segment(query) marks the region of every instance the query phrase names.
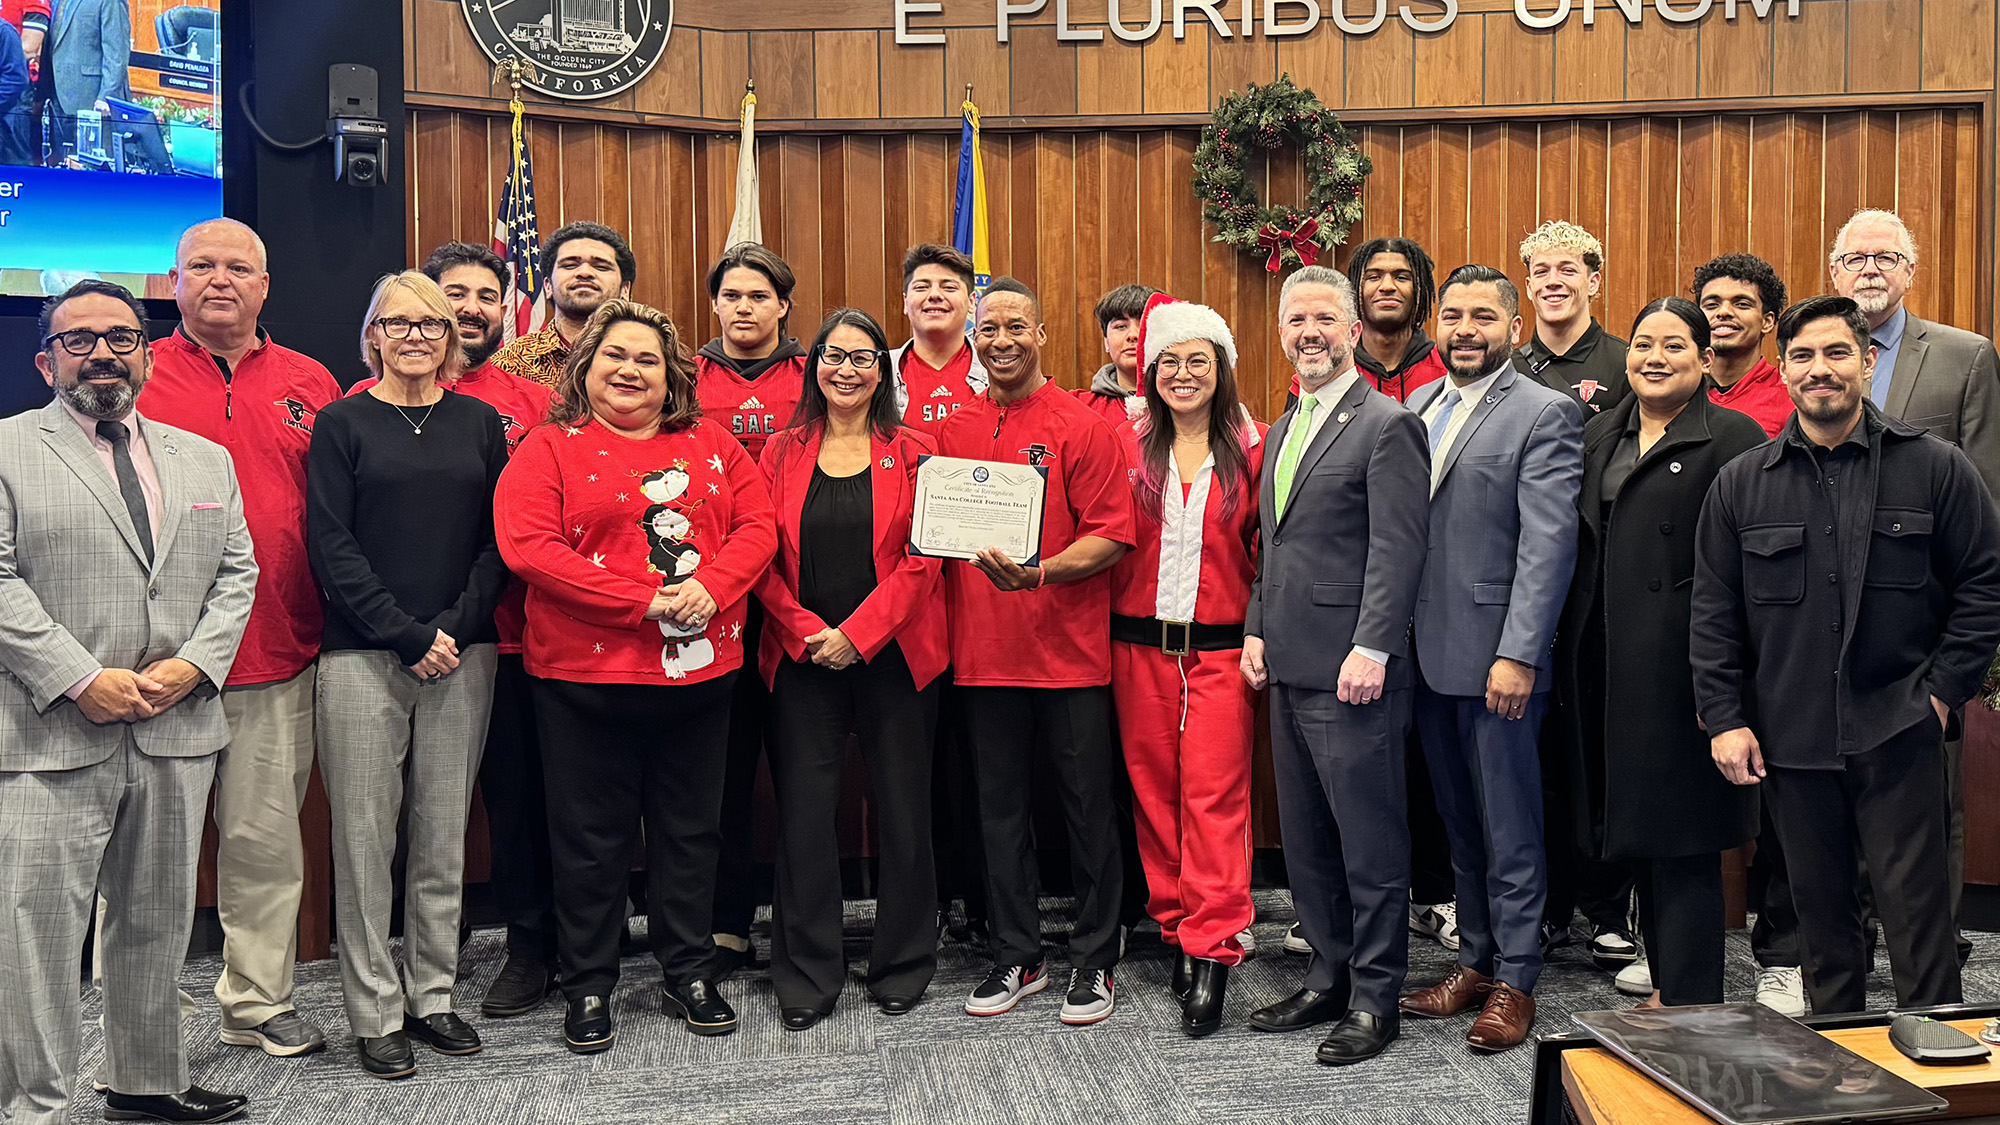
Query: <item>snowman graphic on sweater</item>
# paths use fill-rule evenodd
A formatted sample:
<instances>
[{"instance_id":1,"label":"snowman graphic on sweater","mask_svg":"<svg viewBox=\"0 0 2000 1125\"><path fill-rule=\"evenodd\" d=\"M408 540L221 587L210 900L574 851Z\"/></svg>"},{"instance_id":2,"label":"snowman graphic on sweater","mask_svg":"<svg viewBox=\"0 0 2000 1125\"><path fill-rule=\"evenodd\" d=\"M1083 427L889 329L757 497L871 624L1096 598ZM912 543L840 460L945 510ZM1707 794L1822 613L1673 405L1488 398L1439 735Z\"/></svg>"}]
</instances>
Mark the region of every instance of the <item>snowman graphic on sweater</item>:
<instances>
[{"instance_id":1,"label":"snowman graphic on sweater","mask_svg":"<svg viewBox=\"0 0 2000 1125\"><path fill-rule=\"evenodd\" d=\"M700 551L692 541L692 526L687 514L701 502L683 500L689 484L685 461L676 461L672 467L650 472L641 477L640 491L649 503L638 522L648 541L648 569L660 575L662 587L674 586L690 576L701 563ZM657 622L665 640L662 653L663 672L670 679L680 679L715 662L715 651L703 627L684 626L664 616Z\"/></svg>"}]
</instances>

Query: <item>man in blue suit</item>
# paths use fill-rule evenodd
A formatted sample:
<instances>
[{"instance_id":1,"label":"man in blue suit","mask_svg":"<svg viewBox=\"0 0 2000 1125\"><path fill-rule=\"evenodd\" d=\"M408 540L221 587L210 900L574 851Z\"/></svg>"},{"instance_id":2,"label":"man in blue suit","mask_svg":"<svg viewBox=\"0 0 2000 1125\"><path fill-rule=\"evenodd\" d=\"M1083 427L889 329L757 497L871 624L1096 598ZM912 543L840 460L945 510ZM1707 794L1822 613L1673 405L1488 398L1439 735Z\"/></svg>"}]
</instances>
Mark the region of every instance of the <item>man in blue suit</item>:
<instances>
[{"instance_id":1,"label":"man in blue suit","mask_svg":"<svg viewBox=\"0 0 2000 1125\"><path fill-rule=\"evenodd\" d=\"M1427 430L1432 462L1428 548L1414 618L1418 670L1416 718L1450 844L1458 893L1459 963L1444 980L1403 997L1402 1012L1423 1018L1446 1018L1480 1008L1466 1039L1476 1049L1498 1052L1523 1042L1534 1020L1533 992L1542 964L1538 932L1547 892L1537 735L1549 695L1553 636L1575 562L1582 420L1574 401L1517 372L1509 361L1522 327L1517 289L1498 269L1468 264L1447 277L1438 294L1438 335L1450 377L1425 386L1408 400Z\"/></svg>"}]
</instances>

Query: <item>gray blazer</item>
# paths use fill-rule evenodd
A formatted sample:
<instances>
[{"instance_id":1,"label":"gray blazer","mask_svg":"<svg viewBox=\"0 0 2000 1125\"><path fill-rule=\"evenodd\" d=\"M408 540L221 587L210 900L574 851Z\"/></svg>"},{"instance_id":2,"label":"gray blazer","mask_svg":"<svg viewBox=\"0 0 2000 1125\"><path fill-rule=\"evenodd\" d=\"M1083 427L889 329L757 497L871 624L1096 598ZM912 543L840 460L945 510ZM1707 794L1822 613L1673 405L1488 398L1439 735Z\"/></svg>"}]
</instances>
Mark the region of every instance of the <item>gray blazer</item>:
<instances>
[{"instance_id":1,"label":"gray blazer","mask_svg":"<svg viewBox=\"0 0 2000 1125\"><path fill-rule=\"evenodd\" d=\"M1477 405L1448 452L1443 476L1429 506L1428 554L1414 616L1418 659L1426 684L1441 695L1484 696L1493 660L1502 656L1537 668L1536 692L1553 686L1551 647L1576 560L1578 517L1575 505L1582 478L1582 420L1575 402L1508 366ZM1412 394L1408 409L1420 415L1450 383L1439 379Z\"/></svg>"},{"instance_id":2,"label":"gray blazer","mask_svg":"<svg viewBox=\"0 0 2000 1125\"><path fill-rule=\"evenodd\" d=\"M157 469L164 511L150 571L116 483L78 425L53 401L42 410L0 420L0 771L69 770L104 762L123 739L125 724L94 725L64 693L97 668L137 669L175 655L201 669L208 682L165 713L129 726L140 750L153 756L194 757L218 751L229 739L217 687L225 682L249 618L257 572L232 461L220 445L134 414Z\"/></svg>"},{"instance_id":3,"label":"gray blazer","mask_svg":"<svg viewBox=\"0 0 2000 1125\"><path fill-rule=\"evenodd\" d=\"M1337 691L1340 667L1353 645L1389 652L1386 688L1414 686L1408 658L1409 625L1425 552L1429 460L1423 428L1415 416L1359 378L1325 420L1294 469L1293 490L1282 521L1276 520L1274 481L1278 459L1298 414L1296 404L1267 433L1260 493L1260 566L1246 614L1245 633L1264 639L1271 681L1314 690Z\"/></svg>"},{"instance_id":4,"label":"gray blazer","mask_svg":"<svg viewBox=\"0 0 2000 1125\"><path fill-rule=\"evenodd\" d=\"M129 98L129 60L132 43L128 0L60 0L45 50L53 77L55 98L62 113L72 115L92 108L97 100L108 97Z\"/></svg>"},{"instance_id":5,"label":"gray blazer","mask_svg":"<svg viewBox=\"0 0 2000 1125\"><path fill-rule=\"evenodd\" d=\"M1978 334L1909 315L1885 402L1886 414L1933 433L1960 446L1993 497L2000 498L2000 373L1994 343Z\"/></svg>"}]
</instances>

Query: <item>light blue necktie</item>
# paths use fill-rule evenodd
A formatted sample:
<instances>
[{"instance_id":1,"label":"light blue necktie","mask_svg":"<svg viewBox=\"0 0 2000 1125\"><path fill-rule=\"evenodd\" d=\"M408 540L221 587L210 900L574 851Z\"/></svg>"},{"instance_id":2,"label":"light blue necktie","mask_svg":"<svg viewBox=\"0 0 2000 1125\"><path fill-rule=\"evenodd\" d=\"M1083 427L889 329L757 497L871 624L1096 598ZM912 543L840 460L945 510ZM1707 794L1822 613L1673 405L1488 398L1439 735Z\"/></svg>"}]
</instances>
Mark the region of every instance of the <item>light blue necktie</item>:
<instances>
[{"instance_id":1,"label":"light blue necktie","mask_svg":"<svg viewBox=\"0 0 2000 1125\"><path fill-rule=\"evenodd\" d=\"M1436 451L1446 431L1457 404L1461 401L1461 395L1455 387L1444 390L1445 400L1443 405L1429 427L1429 444L1432 451Z\"/></svg>"}]
</instances>

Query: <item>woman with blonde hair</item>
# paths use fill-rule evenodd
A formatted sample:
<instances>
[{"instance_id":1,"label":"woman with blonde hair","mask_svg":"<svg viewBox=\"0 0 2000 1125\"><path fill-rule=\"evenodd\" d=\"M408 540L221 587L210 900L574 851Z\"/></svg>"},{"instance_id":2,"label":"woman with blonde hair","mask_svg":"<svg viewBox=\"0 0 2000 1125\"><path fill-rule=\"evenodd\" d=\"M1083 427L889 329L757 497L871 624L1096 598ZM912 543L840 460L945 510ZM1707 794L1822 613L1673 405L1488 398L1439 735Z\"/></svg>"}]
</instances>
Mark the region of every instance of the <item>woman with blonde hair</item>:
<instances>
[{"instance_id":1,"label":"woman with blonde hair","mask_svg":"<svg viewBox=\"0 0 2000 1125\"><path fill-rule=\"evenodd\" d=\"M665 975L661 1006L699 1035L734 1031L737 1016L716 987L711 922L732 688L744 657L748 597L778 548L774 516L763 474L724 425L704 417L695 394L693 365L673 324L658 310L616 298L600 306L576 341L549 422L525 437L501 482L496 503L500 546L509 566L527 583L525 650L544 758L566 1045L577 1054L606 1050L615 1036L609 997L619 977L619 947L630 858L643 837L646 854L650 942Z\"/></svg>"},{"instance_id":2,"label":"woman with blonde hair","mask_svg":"<svg viewBox=\"0 0 2000 1125\"><path fill-rule=\"evenodd\" d=\"M327 404L316 416L307 464L308 546L311 564L328 602L318 673L316 715L319 761L332 812L338 948L346 1007L365 1073L395 1079L415 1073L410 1037L445 1055L480 1051L480 1038L452 1009L462 903L463 845L472 789L485 739L497 658L494 610L508 576L494 539L492 496L507 457L505 430L497 411L476 399L443 390L463 362L451 308L437 284L416 270L378 281L362 328L361 358L379 381L365 393ZM388 948L398 825L407 816L409 829L402 964Z\"/></svg>"}]
</instances>

